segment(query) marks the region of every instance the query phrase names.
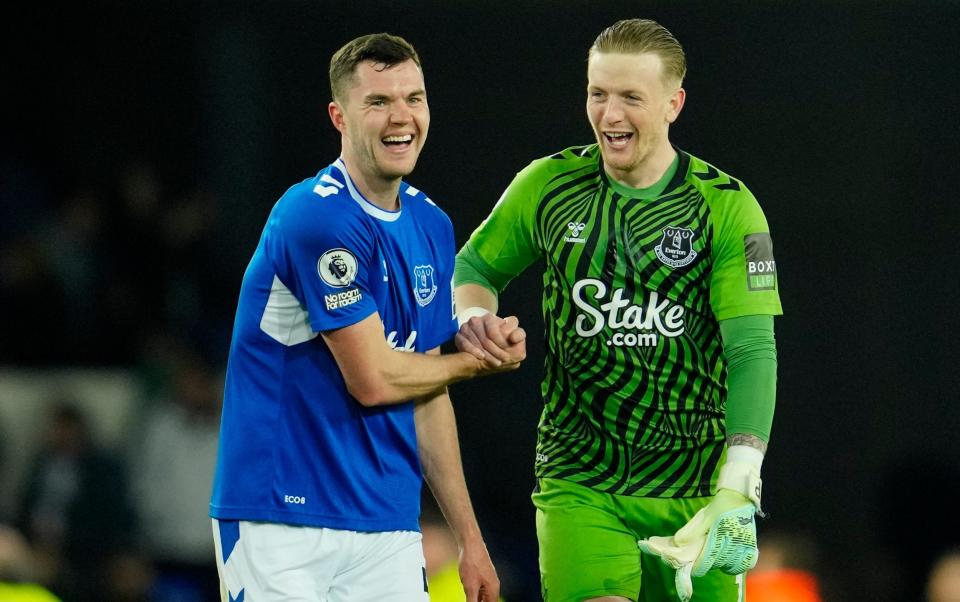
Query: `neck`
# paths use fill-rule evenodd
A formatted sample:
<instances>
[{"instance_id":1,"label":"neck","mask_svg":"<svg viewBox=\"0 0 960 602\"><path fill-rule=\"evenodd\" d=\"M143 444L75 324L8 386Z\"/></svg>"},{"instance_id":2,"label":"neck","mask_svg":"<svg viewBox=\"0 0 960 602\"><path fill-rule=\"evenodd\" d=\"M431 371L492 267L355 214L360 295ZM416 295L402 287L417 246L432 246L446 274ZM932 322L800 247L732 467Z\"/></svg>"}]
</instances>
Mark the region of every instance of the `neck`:
<instances>
[{"instance_id":1,"label":"neck","mask_svg":"<svg viewBox=\"0 0 960 602\"><path fill-rule=\"evenodd\" d=\"M356 187L366 200L386 211L395 211L399 209L400 205L398 196L401 179L400 177L387 179L366 173L359 169L356 162L343 155L343 161L350 177Z\"/></svg>"},{"instance_id":2,"label":"neck","mask_svg":"<svg viewBox=\"0 0 960 602\"><path fill-rule=\"evenodd\" d=\"M613 169L605 164L604 167L608 175L623 185L636 189L647 188L657 183L673 162L677 154L672 146L666 142L629 171Z\"/></svg>"}]
</instances>

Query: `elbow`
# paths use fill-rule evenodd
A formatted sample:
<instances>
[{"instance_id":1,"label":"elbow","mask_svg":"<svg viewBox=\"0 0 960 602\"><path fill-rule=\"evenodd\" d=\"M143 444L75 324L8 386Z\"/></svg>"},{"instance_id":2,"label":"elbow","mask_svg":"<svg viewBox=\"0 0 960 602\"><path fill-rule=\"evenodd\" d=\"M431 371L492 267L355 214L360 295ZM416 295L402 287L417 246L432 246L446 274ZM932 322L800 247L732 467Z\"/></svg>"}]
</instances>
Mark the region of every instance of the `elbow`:
<instances>
[{"instance_id":1,"label":"elbow","mask_svg":"<svg viewBox=\"0 0 960 602\"><path fill-rule=\"evenodd\" d=\"M374 407L388 403L390 401L387 389L378 379L372 378L363 378L352 382L348 380L346 384L349 394L361 405L365 407Z\"/></svg>"}]
</instances>

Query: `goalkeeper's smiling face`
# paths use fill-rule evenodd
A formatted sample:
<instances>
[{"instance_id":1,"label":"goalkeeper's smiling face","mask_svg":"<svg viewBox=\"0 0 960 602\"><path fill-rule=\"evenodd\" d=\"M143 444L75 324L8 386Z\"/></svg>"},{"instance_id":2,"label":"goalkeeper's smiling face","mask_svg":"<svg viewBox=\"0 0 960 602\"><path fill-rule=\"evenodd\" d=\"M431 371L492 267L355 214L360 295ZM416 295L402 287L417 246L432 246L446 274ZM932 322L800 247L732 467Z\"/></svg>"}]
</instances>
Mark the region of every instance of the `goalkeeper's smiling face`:
<instances>
[{"instance_id":1,"label":"goalkeeper's smiling face","mask_svg":"<svg viewBox=\"0 0 960 602\"><path fill-rule=\"evenodd\" d=\"M662 59L654 53L631 54L596 52L591 55L588 65L587 114L599 145L606 169L616 180L634 188L653 185L644 178L643 166L659 153L672 153L668 137L669 125L675 121L683 105L685 93L678 83L664 81Z\"/></svg>"}]
</instances>

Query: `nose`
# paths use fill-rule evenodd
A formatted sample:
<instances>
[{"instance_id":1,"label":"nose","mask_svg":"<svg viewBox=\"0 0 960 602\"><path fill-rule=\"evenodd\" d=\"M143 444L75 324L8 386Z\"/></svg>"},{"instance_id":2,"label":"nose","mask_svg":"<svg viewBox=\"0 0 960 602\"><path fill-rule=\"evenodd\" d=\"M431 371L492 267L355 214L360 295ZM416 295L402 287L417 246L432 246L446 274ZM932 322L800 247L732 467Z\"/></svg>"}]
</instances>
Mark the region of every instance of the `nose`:
<instances>
[{"instance_id":1,"label":"nose","mask_svg":"<svg viewBox=\"0 0 960 602\"><path fill-rule=\"evenodd\" d=\"M411 114L410 110L405 101L402 100L392 103L390 115L391 122L395 124L405 124L411 120Z\"/></svg>"},{"instance_id":2,"label":"nose","mask_svg":"<svg viewBox=\"0 0 960 602\"><path fill-rule=\"evenodd\" d=\"M603 117L605 122L609 124L615 124L624 119L624 114L623 107L617 98L608 98L604 110Z\"/></svg>"}]
</instances>

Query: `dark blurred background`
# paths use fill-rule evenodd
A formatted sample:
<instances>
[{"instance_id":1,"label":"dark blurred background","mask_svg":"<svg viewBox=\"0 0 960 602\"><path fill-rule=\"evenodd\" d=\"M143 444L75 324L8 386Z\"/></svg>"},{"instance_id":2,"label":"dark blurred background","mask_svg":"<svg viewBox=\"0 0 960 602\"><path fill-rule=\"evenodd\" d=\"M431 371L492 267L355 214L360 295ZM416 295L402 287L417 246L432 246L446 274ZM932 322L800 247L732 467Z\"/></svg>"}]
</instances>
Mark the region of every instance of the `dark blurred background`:
<instances>
[{"instance_id":1,"label":"dark blurred background","mask_svg":"<svg viewBox=\"0 0 960 602\"><path fill-rule=\"evenodd\" d=\"M131 1L7 6L0 27L0 506L0 519L18 527L35 548L49 551L36 575L68 599L183 600L209 579L206 460L215 446L220 386L240 280L269 209L286 188L326 166L339 153L339 139L326 117L328 57L356 35L386 30L411 40L423 59L432 116L431 135L411 180L451 215L460 245L488 212L514 174L533 159L592 139L584 107L585 53L599 31L621 17L654 17L676 34L688 54L687 104L670 133L675 144L745 181L760 201L773 231L785 315L778 320L779 398L771 445L764 467L766 518L759 530L797 534L812 544L825 597L830 600L919 600L933 558L960 540L960 412L956 342L958 331L957 169L960 3L950 0L915 2L626 2L546 1L528 2ZM533 333L528 363L517 373L454 386L465 467L478 513L511 601L539 600L533 511L529 502L542 361L539 272L534 268L513 283L500 303ZM194 493L195 504L169 493L170 486Z\"/></svg>"}]
</instances>

